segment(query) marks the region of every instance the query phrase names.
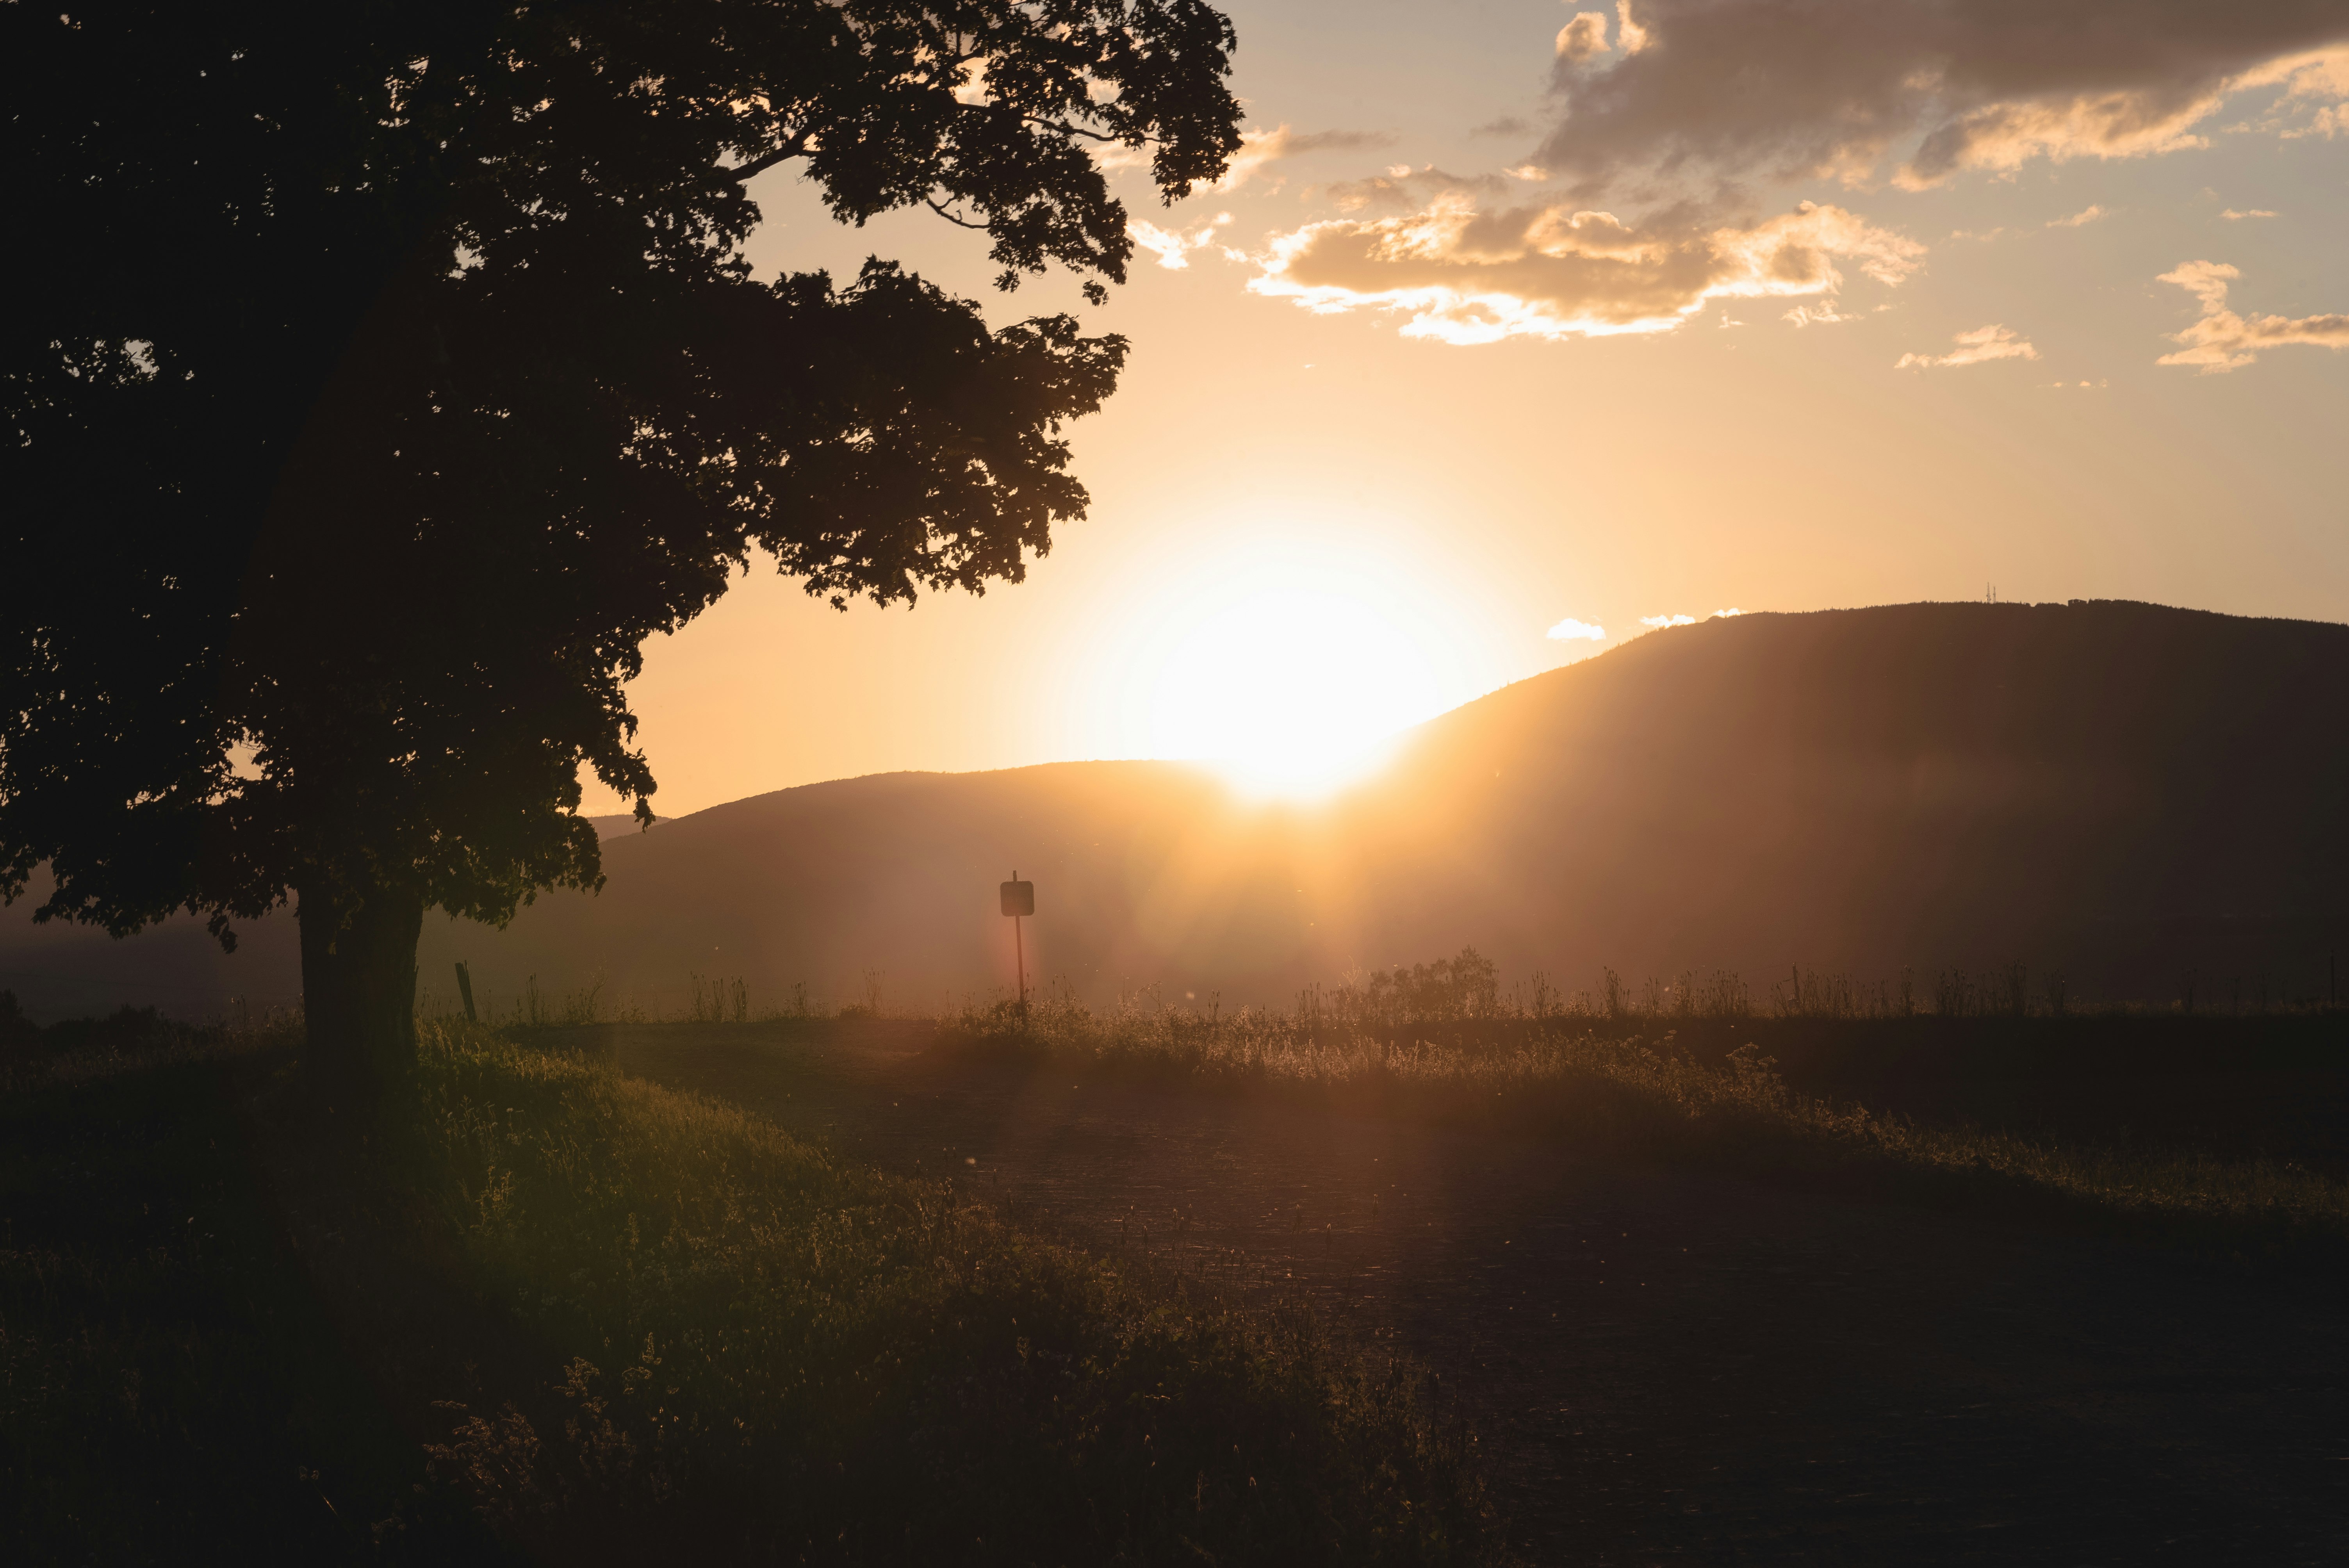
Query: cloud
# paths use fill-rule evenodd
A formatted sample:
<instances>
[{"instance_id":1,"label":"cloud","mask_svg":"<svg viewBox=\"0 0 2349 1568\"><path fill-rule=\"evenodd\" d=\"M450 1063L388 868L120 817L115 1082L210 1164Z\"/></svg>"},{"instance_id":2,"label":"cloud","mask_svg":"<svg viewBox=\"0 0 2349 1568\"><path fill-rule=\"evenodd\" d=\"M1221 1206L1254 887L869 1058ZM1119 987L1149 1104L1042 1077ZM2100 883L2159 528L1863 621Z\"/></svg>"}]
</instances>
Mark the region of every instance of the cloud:
<instances>
[{"instance_id":1,"label":"cloud","mask_svg":"<svg viewBox=\"0 0 2349 1568\"><path fill-rule=\"evenodd\" d=\"M2188 290L2197 296L2206 315L2224 310L2230 281L2240 278L2240 270L2230 264L2198 261L2181 263L2175 271L2158 276L2157 281L2170 283Z\"/></svg>"},{"instance_id":2,"label":"cloud","mask_svg":"<svg viewBox=\"0 0 2349 1568\"><path fill-rule=\"evenodd\" d=\"M2237 210L2230 208L2223 211L2220 215L2226 221L2234 222L2251 219L2265 219L2279 216L2276 211L2270 210Z\"/></svg>"},{"instance_id":3,"label":"cloud","mask_svg":"<svg viewBox=\"0 0 2349 1568\"><path fill-rule=\"evenodd\" d=\"M1546 634L1551 640L1588 640L1595 642L1606 639L1607 634L1602 626L1568 617L1551 626Z\"/></svg>"},{"instance_id":4,"label":"cloud","mask_svg":"<svg viewBox=\"0 0 2349 1568\"><path fill-rule=\"evenodd\" d=\"M2272 130L2287 140L2320 135L2327 139L2349 130L2349 49L2331 49L2282 58L2245 75L2243 86L2282 85L2285 88L2277 108L2256 129Z\"/></svg>"},{"instance_id":5,"label":"cloud","mask_svg":"<svg viewBox=\"0 0 2349 1568\"><path fill-rule=\"evenodd\" d=\"M1322 194L1340 211L1351 213L1372 208L1402 209L1423 205L1430 200L1447 193L1500 195L1512 191L1510 181L1499 175L1456 176L1431 166L1415 170L1406 164L1398 164L1381 174L1359 181L1335 182L1322 189Z\"/></svg>"},{"instance_id":6,"label":"cloud","mask_svg":"<svg viewBox=\"0 0 2349 1568\"><path fill-rule=\"evenodd\" d=\"M2199 261L2185 263L2157 280L2181 286L2197 296L2203 313L2199 320L2178 333L2167 335L2182 348L2156 361L2162 366L2194 366L2200 374L2224 373L2252 363L2261 350L2294 345L2349 349L2349 315L2329 315L2293 318L2271 315L2245 318L2228 307L2229 285L2241 275L2233 265Z\"/></svg>"},{"instance_id":7,"label":"cloud","mask_svg":"<svg viewBox=\"0 0 2349 1568\"><path fill-rule=\"evenodd\" d=\"M1992 325L1954 335L1959 347L1945 356L1934 356L1913 353L1906 354L1896 363L1896 369L1916 368L1957 367L2011 358L2036 360L2039 356L2036 347L2004 325Z\"/></svg>"},{"instance_id":8,"label":"cloud","mask_svg":"<svg viewBox=\"0 0 2349 1568\"><path fill-rule=\"evenodd\" d=\"M1575 15L1556 36L1555 54L1559 60L1579 65L1609 51L1607 15L1601 12L1583 12Z\"/></svg>"},{"instance_id":9,"label":"cloud","mask_svg":"<svg viewBox=\"0 0 2349 1568\"><path fill-rule=\"evenodd\" d=\"M1570 176L1585 196L1633 171L1871 180L1889 157L1900 184L1930 186L1965 170L2011 170L2031 160L2144 156L2204 144L2201 124L2236 92L2282 88L2265 129L2280 135L2335 134L2349 88L2349 9L2335 0L2267 0L2256 6L2214 5L2206 0L2068 0L2064 4L2018 7L2010 0L1622 0L1615 54L1556 57L1551 86L1566 110L1535 157Z\"/></svg>"},{"instance_id":10,"label":"cloud","mask_svg":"<svg viewBox=\"0 0 2349 1568\"><path fill-rule=\"evenodd\" d=\"M1503 115L1471 129L1468 133L1472 137L1516 136L1525 134L1533 129L1531 123L1519 116Z\"/></svg>"},{"instance_id":11,"label":"cloud","mask_svg":"<svg viewBox=\"0 0 2349 1568\"><path fill-rule=\"evenodd\" d=\"M1233 222L1230 212L1224 212L1189 233L1168 230L1144 221L1130 221L1127 232L1138 246L1157 255L1159 266L1171 270L1187 269L1189 253L1213 245L1216 228Z\"/></svg>"},{"instance_id":12,"label":"cloud","mask_svg":"<svg viewBox=\"0 0 2349 1568\"><path fill-rule=\"evenodd\" d=\"M1744 613L1741 608L1717 609L1710 618L1723 618L1741 616Z\"/></svg>"},{"instance_id":13,"label":"cloud","mask_svg":"<svg viewBox=\"0 0 2349 1568\"><path fill-rule=\"evenodd\" d=\"M1696 624L1697 617L1682 614L1663 614L1640 617L1640 624L1656 629L1692 624Z\"/></svg>"},{"instance_id":14,"label":"cloud","mask_svg":"<svg viewBox=\"0 0 2349 1568\"><path fill-rule=\"evenodd\" d=\"M1337 129L1299 134L1285 121L1270 130L1242 131L1242 144L1215 188L1221 192L1236 190L1267 165L1277 160L1317 151L1370 150L1390 145L1394 139L1386 133Z\"/></svg>"},{"instance_id":15,"label":"cloud","mask_svg":"<svg viewBox=\"0 0 2349 1568\"><path fill-rule=\"evenodd\" d=\"M1619 40L1625 55L1636 54L1645 49L1651 42L1650 30L1634 20L1631 0L1617 0L1617 10L1619 20Z\"/></svg>"},{"instance_id":16,"label":"cloud","mask_svg":"<svg viewBox=\"0 0 2349 1568\"><path fill-rule=\"evenodd\" d=\"M2311 136L2322 136L2329 140L2335 136L2349 132L2349 106L2336 104L2318 110L2307 123L2297 128L2282 129L2281 135L2287 139Z\"/></svg>"},{"instance_id":17,"label":"cloud","mask_svg":"<svg viewBox=\"0 0 2349 1568\"><path fill-rule=\"evenodd\" d=\"M2047 221L2046 227L2058 227L2077 228L2100 220L2110 215L2109 210L2100 205L2093 204L2080 211L2066 217Z\"/></svg>"},{"instance_id":18,"label":"cloud","mask_svg":"<svg viewBox=\"0 0 2349 1568\"><path fill-rule=\"evenodd\" d=\"M1758 222L1709 228L1668 217L1645 225L1627 224L1609 212L1534 204L1484 213L1463 194L1452 193L1405 217L1322 222L1273 238L1249 288L1325 315L1366 308L1410 315L1403 334L1456 344L1487 343L1518 335L1554 339L1671 330L1717 299L1761 297L1832 299L1846 281L1839 261L1886 284L1897 284L1919 268L1924 246L1836 207L1804 202L1790 213Z\"/></svg>"}]
</instances>

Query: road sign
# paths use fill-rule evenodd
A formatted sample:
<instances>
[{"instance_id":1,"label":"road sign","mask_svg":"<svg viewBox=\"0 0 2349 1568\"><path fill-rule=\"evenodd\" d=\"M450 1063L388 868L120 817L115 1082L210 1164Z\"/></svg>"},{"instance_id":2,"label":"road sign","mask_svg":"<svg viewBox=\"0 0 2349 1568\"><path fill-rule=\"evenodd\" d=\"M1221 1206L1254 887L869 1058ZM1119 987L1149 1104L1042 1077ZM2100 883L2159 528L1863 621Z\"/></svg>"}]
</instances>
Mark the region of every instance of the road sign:
<instances>
[{"instance_id":1,"label":"road sign","mask_svg":"<svg viewBox=\"0 0 2349 1568\"><path fill-rule=\"evenodd\" d=\"M1002 882L999 887L1000 908L1004 916L1014 918L1016 960L1018 967L1019 1002L1021 1016L1025 1017L1024 938L1019 923L1021 918L1034 915L1034 893L1032 882L1019 880L1015 867L1011 880Z\"/></svg>"}]
</instances>

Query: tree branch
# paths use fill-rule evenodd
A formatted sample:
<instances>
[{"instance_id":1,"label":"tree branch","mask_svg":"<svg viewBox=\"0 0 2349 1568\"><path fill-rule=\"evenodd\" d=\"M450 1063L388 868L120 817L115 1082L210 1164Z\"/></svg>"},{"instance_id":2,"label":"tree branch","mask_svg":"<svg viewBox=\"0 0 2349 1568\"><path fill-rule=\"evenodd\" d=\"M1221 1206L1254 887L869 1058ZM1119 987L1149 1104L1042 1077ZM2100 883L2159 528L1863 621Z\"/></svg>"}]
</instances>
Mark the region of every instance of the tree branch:
<instances>
[{"instance_id":1,"label":"tree branch","mask_svg":"<svg viewBox=\"0 0 2349 1568\"><path fill-rule=\"evenodd\" d=\"M925 203L936 214L959 226L978 232L988 232L988 226L982 222L973 222L956 214L938 203L935 199L925 197Z\"/></svg>"},{"instance_id":2,"label":"tree branch","mask_svg":"<svg viewBox=\"0 0 2349 1568\"><path fill-rule=\"evenodd\" d=\"M792 158L804 155L808 150L811 133L803 129L780 146L724 172L732 182L742 183L758 174Z\"/></svg>"},{"instance_id":3,"label":"tree branch","mask_svg":"<svg viewBox=\"0 0 2349 1568\"><path fill-rule=\"evenodd\" d=\"M1065 134L1110 144L1124 144L1125 139L1116 134L1092 129L1071 120L1018 110L1021 123L1026 125L1050 129ZM1004 105L986 103L964 103L957 100L957 107L966 113L988 113ZM1144 144L1154 144L1162 139L1145 136Z\"/></svg>"}]
</instances>

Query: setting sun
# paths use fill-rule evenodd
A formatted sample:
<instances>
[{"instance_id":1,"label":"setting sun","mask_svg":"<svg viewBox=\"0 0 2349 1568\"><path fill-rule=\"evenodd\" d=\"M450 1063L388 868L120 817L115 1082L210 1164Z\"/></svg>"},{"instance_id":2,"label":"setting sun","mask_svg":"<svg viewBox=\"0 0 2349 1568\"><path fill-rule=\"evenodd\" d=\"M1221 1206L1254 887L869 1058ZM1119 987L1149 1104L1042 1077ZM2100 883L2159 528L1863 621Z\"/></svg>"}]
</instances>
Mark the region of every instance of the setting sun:
<instances>
[{"instance_id":1,"label":"setting sun","mask_svg":"<svg viewBox=\"0 0 2349 1568\"><path fill-rule=\"evenodd\" d=\"M1399 733L1506 679L1472 610L1474 593L1433 572L1407 565L1424 552L1387 520L1230 520L1232 532L1133 594L1130 613L1101 629L1099 662L1081 677L1077 701L1116 715L1114 744L1125 754L1208 762L1250 797L1306 799L1322 797L1379 767ZM1330 548L1332 535L1352 541L1350 558Z\"/></svg>"},{"instance_id":2,"label":"setting sun","mask_svg":"<svg viewBox=\"0 0 2349 1568\"><path fill-rule=\"evenodd\" d=\"M1158 756L1210 758L1250 793L1297 798L1322 795L1377 766L1398 731L1441 710L1444 705L1434 663L1410 631L1365 599L1309 588L1273 588L1213 609L1181 637L1156 675L1148 698L1153 749Z\"/></svg>"}]
</instances>

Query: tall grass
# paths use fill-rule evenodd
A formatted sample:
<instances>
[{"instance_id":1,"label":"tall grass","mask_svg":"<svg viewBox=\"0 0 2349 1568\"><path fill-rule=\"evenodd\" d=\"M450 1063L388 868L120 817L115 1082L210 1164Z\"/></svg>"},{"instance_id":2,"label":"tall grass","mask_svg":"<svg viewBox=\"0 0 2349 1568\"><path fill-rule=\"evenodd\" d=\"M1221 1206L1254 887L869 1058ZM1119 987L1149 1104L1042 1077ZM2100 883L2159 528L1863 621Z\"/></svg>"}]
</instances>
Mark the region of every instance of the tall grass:
<instances>
[{"instance_id":1,"label":"tall grass","mask_svg":"<svg viewBox=\"0 0 2349 1568\"><path fill-rule=\"evenodd\" d=\"M435 1462L512 1539L546 1554L612 1557L632 1551L835 1562L1426 1562L1484 1557L1492 1544L1465 1446L1430 1417L1416 1373L1392 1360L1365 1365L1300 1313L1245 1315L1181 1284L1145 1285L1110 1264L1011 1230L947 1186L900 1180L843 1162L737 1110L623 1078L604 1065L447 1022L429 1023L399 1160L424 1181L473 1285L547 1350L536 1387L454 1408Z\"/></svg>"},{"instance_id":2,"label":"tall grass","mask_svg":"<svg viewBox=\"0 0 2349 1568\"><path fill-rule=\"evenodd\" d=\"M0 991L0 1092L26 1091L52 1086L76 1086L124 1073L171 1065L223 1059L290 1045L301 1037L304 1017L300 1008L264 1008L257 1017L248 1011L241 1024L193 1024L162 1016L155 1007L121 1006L111 1016L65 1020L41 1028L22 1016L12 992Z\"/></svg>"},{"instance_id":3,"label":"tall grass","mask_svg":"<svg viewBox=\"0 0 2349 1568\"><path fill-rule=\"evenodd\" d=\"M1163 1006L1146 993L1096 1011L1063 989L1020 1012L1005 1005L968 1008L946 1026L950 1050L1053 1057L1091 1068L1271 1092L1388 1114L1490 1126L1567 1140L1584 1150L1815 1176L1926 1198L2116 1222L2228 1250L2349 1262L2349 1181L2288 1160L2214 1158L2191 1150L2046 1140L1962 1123L1917 1119L1794 1088L1756 1044L1699 1055L1671 1025L1692 1017L1756 1025L1745 990L1732 975L1635 995L1609 971L1596 994L1563 999L1541 979L1505 995L1489 963L1469 950L1451 960L1387 972L1330 992L1307 991L1291 1010ZM1773 1009L1781 1017L1898 1017L1899 991L1866 998L1795 972ZM2021 1013L2032 1005L2017 969L1994 1000Z\"/></svg>"},{"instance_id":4,"label":"tall grass","mask_svg":"<svg viewBox=\"0 0 2349 1568\"><path fill-rule=\"evenodd\" d=\"M364 1121L320 1114L293 1070L298 1026L254 1037L212 1028L162 1036L135 1014L105 1029L10 1029L11 1057L37 1050L46 1070L0 1092L0 1463L10 1484L0 1531L39 1560L166 1560L193 1541L235 1541L296 1559L457 1561L492 1547L479 1523L529 1556L554 1560L890 1563L1490 1562L1505 1559L1462 1429L1435 1417L1419 1370L1339 1340L1293 1305L1241 1310L1183 1278L1148 1277L1009 1226L947 1185L895 1179L833 1157L740 1112L624 1077L528 1031L426 1020L415 1073Z\"/></svg>"},{"instance_id":5,"label":"tall grass","mask_svg":"<svg viewBox=\"0 0 2349 1568\"><path fill-rule=\"evenodd\" d=\"M262 1031L156 1030L136 1014L44 1030L46 1051L0 1092L0 1537L9 1562L139 1563L212 1560L446 1563L508 1560L460 1501L432 1487L414 1435L402 1431L306 1276L251 1141L246 1102L255 1082L286 1068L299 1026Z\"/></svg>"},{"instance_id":6,"label":"tall grass","mask_svg":"<svg viewBox=\"0 0 2349 1568\"><path fill-rule=\"evenodd\" d=\"M641 995L614 995L599 969L583 984L560 991L541 987L536 975L528 975L520 990L504 997L484 983L477 986L478 1021L483 1025L529 1029L673 1021L703 1024L768 1022L835 1016L835 1010L801 982L789 986L780 1003L757 1001L746 977L688 974L683 987L662 991L650 999ZM469 1021L456 991L428 984L419 985L414 1009L419 1019L448 1022ZM880 1014L881 971L868 971L862 981L861 1000L837 1008L837 1015Z\"/></svg>"}]
</instances>

